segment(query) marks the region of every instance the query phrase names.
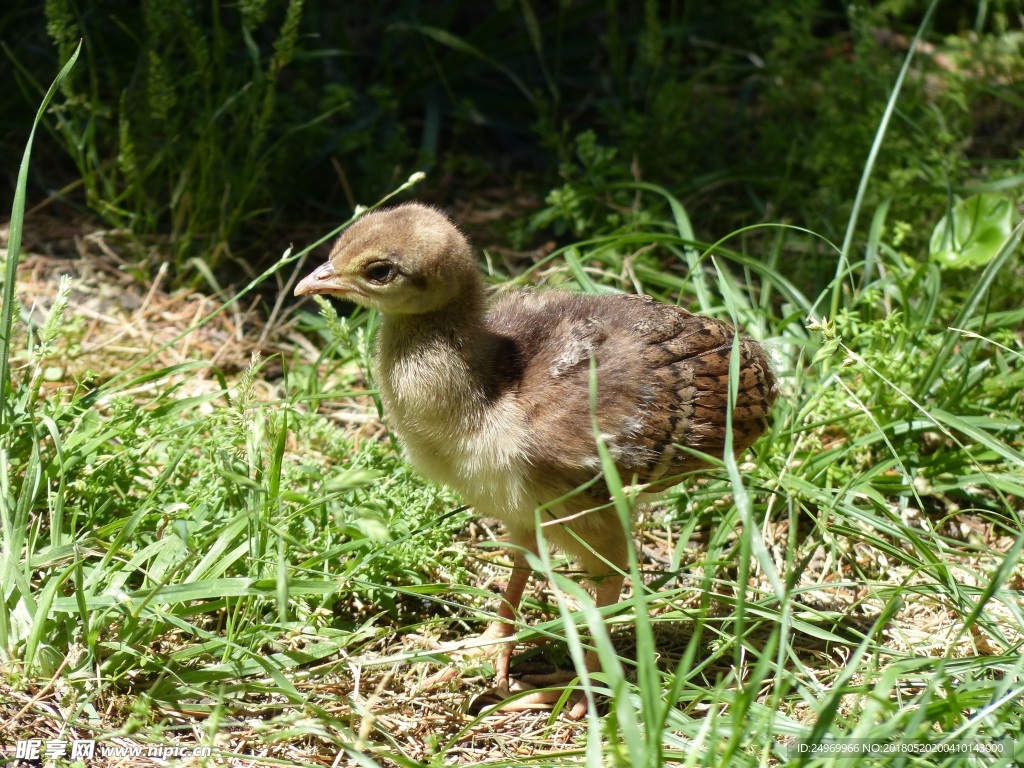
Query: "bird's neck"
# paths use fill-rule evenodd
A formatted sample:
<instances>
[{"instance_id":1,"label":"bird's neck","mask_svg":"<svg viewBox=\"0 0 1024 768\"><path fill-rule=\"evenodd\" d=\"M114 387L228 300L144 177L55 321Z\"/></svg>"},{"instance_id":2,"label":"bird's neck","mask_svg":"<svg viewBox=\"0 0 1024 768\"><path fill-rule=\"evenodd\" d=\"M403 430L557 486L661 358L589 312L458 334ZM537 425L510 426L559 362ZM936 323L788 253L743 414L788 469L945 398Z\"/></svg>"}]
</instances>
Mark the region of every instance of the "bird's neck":
<instances>
[{"instance_id":1,"label":"bird's neck","mask_svg":"<svg viewBox=\"0 0 1024 768\"><path fill-rule=\"evenodd\" d=\"M376 360L378 381L387 408L397 420L423 422L425 427L438 419L475 419L486 405L493 387L494 364L497 353L497 340L485 327L485 303L482 288L476 291L462 292L458 300L437 311L423 314L383 316L379 333Z\"/></svg>"}]
</instances>

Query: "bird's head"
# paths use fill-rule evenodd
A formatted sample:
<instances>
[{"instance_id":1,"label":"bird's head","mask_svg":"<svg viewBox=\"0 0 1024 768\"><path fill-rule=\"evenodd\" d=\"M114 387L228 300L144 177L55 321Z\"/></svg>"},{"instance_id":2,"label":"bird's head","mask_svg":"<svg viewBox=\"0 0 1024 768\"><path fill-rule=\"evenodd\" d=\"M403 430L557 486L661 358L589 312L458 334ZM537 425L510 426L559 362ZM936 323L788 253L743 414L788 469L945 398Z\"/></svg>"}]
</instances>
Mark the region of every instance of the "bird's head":
<instances>
[{"instance_id":1,"label":"bird's head","mask_svg":"<svg viewBox=\"0 0 1024 768\"><path fill-rule=\"evenodd\" d=\"M334 295L389 315L415 315L441 310L479 284L479 273L468 241L456 225L437 209L417 203L408 203L396 207L374 211L363 216L343 232L333 247L328 261L303 279L295 288L294 295L323 294Z\"/></svg>"}]
</instances>

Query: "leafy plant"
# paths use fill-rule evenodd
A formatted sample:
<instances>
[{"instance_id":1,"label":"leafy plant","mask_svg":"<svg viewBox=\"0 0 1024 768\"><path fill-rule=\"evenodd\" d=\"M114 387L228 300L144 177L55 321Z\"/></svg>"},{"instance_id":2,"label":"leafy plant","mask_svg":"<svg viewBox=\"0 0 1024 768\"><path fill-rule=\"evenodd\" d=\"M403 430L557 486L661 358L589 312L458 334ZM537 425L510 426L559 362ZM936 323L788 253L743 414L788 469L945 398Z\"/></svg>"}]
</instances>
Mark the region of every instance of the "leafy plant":
<instances>
[{"instance_id":1,"label":"leafy plant","mask_svg":"<svg viewBox=\"0 0 1024 768\"><path fill-rule=\"evenodd\" d=\"M1008 238L1013 226L1013 202L1000 194L981 194L955 202L950 213L939 221L932 235L929 251L930 258L942 267L958 269L983 266L995 258L1003 244Z\"/></svg>"},{"instance_id":2,"label":"leafy plant","mask_svg":"<svg viewBox=\"0 0 1024 768\"><path fill-rule=\"evenodd\" d=\"M170 249L179 279L188 273L189 260L201 252L208 267L215 269L238 249L246 250L246 229L270 211L274 186L287 166L287 153L300 141L304 125L291 125L282 105L281 78L298 51L302 1L290 2L277 19L265 3L242 3L237 16L222 20L220 6L157 1L130 7L77 6L73 0L49 0L45 5L48 34L62 56L80 36L86 39L85 69L66 80L55 108L55 128L75 162L89 207L133 236L139 260L167 257L164 246L150 253L156 234Z\"/></svg>"}]
</instances>

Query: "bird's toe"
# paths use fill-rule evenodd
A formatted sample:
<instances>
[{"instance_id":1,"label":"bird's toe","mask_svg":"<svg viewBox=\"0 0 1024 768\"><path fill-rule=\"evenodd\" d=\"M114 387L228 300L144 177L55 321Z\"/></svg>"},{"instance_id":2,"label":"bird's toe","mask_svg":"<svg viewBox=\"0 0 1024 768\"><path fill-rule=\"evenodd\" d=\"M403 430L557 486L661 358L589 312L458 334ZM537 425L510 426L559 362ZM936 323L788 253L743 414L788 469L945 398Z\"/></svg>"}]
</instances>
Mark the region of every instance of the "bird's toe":
<instances>
[{"instance_id":1,"label":"bird's toe","mask_svg":"<svg viewBox=\"0 0 1024 768\"><path fill-rule=\"evenodd\" d=\"M499 684L474 698L468 710L474 714L482 713L487 714L527 711L550 710L554 708L564 695L564 688L539 688L524 680L512 678L503 686ZM569 708L564 711L570 720L578 720L584 716L587 710L586 700L582 693L577 691L570 695Z\"/></svg>"}]
</instances>

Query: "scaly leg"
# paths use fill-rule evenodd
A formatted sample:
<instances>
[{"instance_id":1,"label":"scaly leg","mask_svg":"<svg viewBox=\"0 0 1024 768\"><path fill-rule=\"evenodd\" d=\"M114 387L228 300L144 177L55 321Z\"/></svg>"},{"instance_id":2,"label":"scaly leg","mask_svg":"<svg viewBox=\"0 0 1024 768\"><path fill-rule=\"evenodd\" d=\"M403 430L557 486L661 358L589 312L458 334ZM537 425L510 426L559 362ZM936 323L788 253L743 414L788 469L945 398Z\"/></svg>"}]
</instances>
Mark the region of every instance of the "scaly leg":
<instances>
[{"instance_id":1,"label":"scaly leg","mask_svg":"<svg viewBox=\"0 0 1024 768\"><path fill-rule=\"evenodd\" d=\"M600 609L617 602L620 596L624 578L623 574L613 573L603 578L595 587L595 605ZM539 691L522 698L505 708L512 709L532 709L541 704L553 705L560 698L561 690ZM539 687L564 684L576 677L575 672L563 671L547 674L526 676L521 680L525 685ZM582 692L578 690L570 700L571 706L567 714L570 720L578 720L585 716L588 708L588 700ZM588 673L600 672L602 668L597 651L593 648L585 654L584 663Z\"/></svg>"},{"instance_id":2,"label":"scaly leg","mask_svg":"<svg viewBox=\"0 0 1024 768\"><path fill-rule=\"evenodd\" d=\"M623 569L628 561L627 550L631 542L616 518L611 516L597 527L597 536L593 528L580 530L580 534L588 538L582 543L570 536L559 535L558 529L553 529L551 537L555 544L571 552L578 557L584 569L595 582L594 597L597 608L602 609L618 601L624 580ZM562 695L562 690L539 690L516 699L502 706L506 710L534 709L554 704ZM552 674L525 676L516 680L516 689L520 690L566 683L575 677L575 672L557 672ZM567 714L572 719L580 719L586 714L588 701L580 690L572 696ZM588 673L599 672L601 667L597 650L588 650L583 661ZM502 684L509 679L499 666L498 686L493 693L502 696L505 691ZM508 590L512 593L512 582Z\"/></svg>"},{"instance_id":3,"label":"scaly leg","mask_svg":"<svg viewBox=\"0 0 1024 768\"><path fill-rule=\"evenodd\" d=\"M489 643L475 648L463 648L464 641L440 648L466 657L493 657L496 671L496 689L506 695L509 691L509 673L514 644L506 639L515 633L514 623L531 571L522 548L517 548L514 553L512 571L498 607L497 618L491 621L478 639ZM459 673L454 667L447 667L424 682L424 687L429 688L447 682ZM536 553L535 544L527 548Z\"/></svg>"},{"instance_id":4,"label":"scaly leg","mask_svg":"<svg viewBox=\"0 0 1024 768\"><path fill-rule=\"evenodd\" d=\"M502 641L514 634L514 620L519 608L530 574L530 569L523 550L515 550L512 572L497 611L498 618L490 622L480 639ZM504 642L499 645L495 656L496 686L499 690L509 690L509 673L513 647L512 642Z\"/></svg>"},{"instance_id":5,"label":"scaly leg","mask_svg":"<svg viewBox=\"0 0 1024 768\"><path fill-rule=\"evenodd\" d=\"M624 576L618 572L606 577L595 586L595 602L598 610L619 601L624 580ZM588 700L584 694L574 704L568 715L571 720L578 720L584 717L588 708ZM585 655L585 665L589 674L601 671L601 665L596 649L591 649Z\"/></svg>"}]
</instances>

